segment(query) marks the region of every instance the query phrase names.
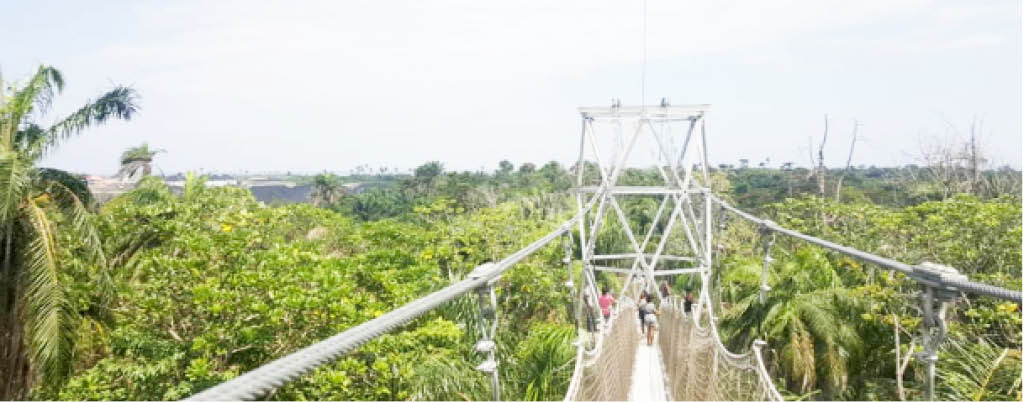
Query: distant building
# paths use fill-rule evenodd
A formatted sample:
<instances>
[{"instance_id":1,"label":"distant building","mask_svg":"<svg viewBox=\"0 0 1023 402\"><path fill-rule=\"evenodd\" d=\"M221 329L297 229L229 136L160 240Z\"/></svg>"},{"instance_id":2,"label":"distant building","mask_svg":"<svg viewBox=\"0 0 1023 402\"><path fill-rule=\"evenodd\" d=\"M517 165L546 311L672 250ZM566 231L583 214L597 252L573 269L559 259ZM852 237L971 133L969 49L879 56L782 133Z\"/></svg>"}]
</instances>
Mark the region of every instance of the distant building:
<instances>
[{"instance_id":1,"label":"distant building","mask_svg":"<svg viewBox=\"0 0 1023 402\"><path fill-rule=\"evenodd\" d=\"M117 177L106 177L94 175L87 175L86 180L89 189L95 199L99 203L104 203L123 193L135 188L137 181L133 182L127 182Z\"/></svg>"},{"instance_id":2,"label":"distant building","mask_svg":"<svg viewBox=\"0 0 1023 402\"><path fill-rule=\"evenodd\" d=\"M248 186L255 199L267 204L276 203L286 203L286 204L307 202L310 194L312 190L312 186L308 184L302 185L296 185L292 183L285 185L281 183L274 183L270 184L263 184Z\"/></svg>"}]
</instances>

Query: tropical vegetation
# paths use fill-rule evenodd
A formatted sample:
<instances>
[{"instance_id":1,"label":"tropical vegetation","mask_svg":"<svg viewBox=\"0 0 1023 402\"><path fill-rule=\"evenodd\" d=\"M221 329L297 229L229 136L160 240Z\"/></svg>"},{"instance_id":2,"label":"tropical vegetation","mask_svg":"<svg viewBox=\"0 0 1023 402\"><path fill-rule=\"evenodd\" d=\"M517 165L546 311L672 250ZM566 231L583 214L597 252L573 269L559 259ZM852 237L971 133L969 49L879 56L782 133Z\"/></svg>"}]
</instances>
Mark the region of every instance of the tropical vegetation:
<instances>
[{"instance_id":1,"label":"tropical vegetation","mask_svg":"<svg viewBox=\"0 0 1023 402\"><path fill-rule=\"evenodd\" d=\"M36 164L70 137L78 135L87 128L114 119L130 119L138 109L135 91L126 87L116 87L68 115L47 126L42 120L53 100L65 88L61 72L49 66L42 66L24 83L0 83L0 270L0 374L0 399L21 399L34 386L46 388L57 387L71 374L78 329L107 314L107 304L84 309L71 295L74 287L91 287L95 292L107 294L110 284L101 239L93 224L94 219L86 203L90 198L82 180L74 175L54 169L37 168ZM68 267L88 267L89 273L76 278L68 273Z\"/></svg>"},{"instance_id":2,"label":"tropical vegetation","mask_svg":"<svg viewBox=\"0 0 1023 402\"><path fill-rule=\"evenodd\" d=\"M41 125L41 116L64 84L59 72L42 66L26 84L0 85L0 237L2 265L0 312L0 397L11 399L180 399L380 315L465 277L475 266L500 259L550 231L575 211L569 191L578 173L591 185L599 176L596 166L499 162L494 171L448 172L440 161L427 162L406 175L387 170L373 176L364 169L347 176L324 173L305 180L312 190L308 204L265 205L244 188L206 186L205 177L188 173L183 190L169 188L159 177L142 178L137 187L102 205L95 205L82 178L75 174L36 166L45 154L91 125L136 114L136 93L120 86L51 125ZM760 277L766 234L738 219L720 220L713 298L727 345L734 350L748 347L753 339L765 339L767 367L785 396L791 399L892 400L922 399L925 370L913 357L920 351L919 284L897 274L778 235L773 241L766 298L760 302ZM913 264L927 261L952 266L977 281L1019 290L1023 223L1015 169L977 170L976 166L853 168L836 171L722 166L712 169L712 185L719 196L795 230ZM270 393L269 399L471 400L491 398L489 378L474 368L484 358L472 347L480 338L480 304L472 295L451 302ZM563 264L563 248L551 246L522 261L496 282L500 383L504 399L553 400L562 398L572 374L579 318L567 283L579 283L580 266ZM948 312L949 336L939 360L939 398L964 400L1021 399L1021 306L989 298L962 295ZM628 225L634 231L663 228L664 222L653 218L657 200L621 200ZM610 218L596 247L601 253L627 251L622 224ZM627 169L621 183L652 186L661 179L656 169ZM145 144L125 152L121 161L149 161L155 152ZM682 237L668 239L669 250L687 247ZM600 274L598 281L615 284L617 277ZM676 292L693 280L673 281Z\"/></svg>"}]
</instances>

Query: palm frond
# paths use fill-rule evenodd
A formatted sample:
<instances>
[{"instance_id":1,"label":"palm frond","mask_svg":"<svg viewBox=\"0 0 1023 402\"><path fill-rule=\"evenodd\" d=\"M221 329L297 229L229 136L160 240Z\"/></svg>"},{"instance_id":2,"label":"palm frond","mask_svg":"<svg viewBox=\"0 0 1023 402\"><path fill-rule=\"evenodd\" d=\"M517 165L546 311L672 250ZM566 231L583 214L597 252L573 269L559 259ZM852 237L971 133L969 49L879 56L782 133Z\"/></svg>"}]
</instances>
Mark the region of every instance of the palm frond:
<instances>
[{"instance_id":1,"label":"palm frond","mask_svg":"<svg viewBox=\"0 0 1023 402\"><path fill-rule=\"evenodd\" d=\"M790 315L783 319L791 324L779 326L784 329L784 343L780 349L780 356L783 364L788 367L789 380L802 392L808 392L816 385L817 379L816 364L813 341L800 321Z\"/></svg>"},{"instance_id":2,"label":"palm frond","mask_svg":"<svg viewBox=\"0 0 1023 402\"><path fill-rule=\"evenodd\" d=\"M91 311L99 312L95 316L110 318L109 306L115 296L115 287L110 272L110 266L106 258L99 232L93 222L94 216L90 213L74 191L66 187L63 183L55 181L48 181L44 179L38 187L46 190L62 213L70 219L70 227L76 238L80 240L87 258L83 260L96 264L99 268L97 275L88 279L93 285L98 298L97 309Z\"/></svg>"},{"instance_id":3,"label":"palm frond","mask_svg":"<svg viewBox=\"0 0 1023 402\"><path fill-rule=\"evenodd\" d=\"M962 339L950 339L946 350L938 361L938 369L942 376L938 391L942 399L961 400L1008 400L1017 399L1020 392L1020 379L1023 374L1020 350L1015 348L1001 348L981 338L968 340Z\"/></svg>"},{"instance_id":4,"label":"palm frond","mask_svg":"<svg viewBox=\"0 0 1023 402\"><path fill-rule=\"evenodd\" d=\"M572 375L572 365L575 355L575 351L571 344L575 334L574 328L569 326L562 326L544 323L533 326L528 337L518 345L514 367L515 376L520 382L518 386L522 393L518 399L536 401L557 399L567 387Z\"/></svg>"},{"instance_id":5,"label":"palm frond","mask_svg":"<svg viewBox=\"0 0 1023 402\"><path fill-rule=\"evenodd\" d=\"M53 184L59 184L63 189L68 191L68 195L74 196L75 200L67 199L64 200L81 204L85 207L89 207L93 200L93 196L85 179L81 176L63 170L51 168L35 168L32 174L34 180L41 185L35 188L47 188Z\"/></svg>"},{"instance_id":6,"label":"palm frond","mask_svg":"<svg viewBox=\"0 0 1023 402\"><path fill-rule=\"evenodd\" d=\"M487 399L488 381L465 362L465 359L443 354L428 354L416 367L414 375L409 379L409 387L412 392L410 399L415 400L482 400Z\"/></svg>"},{"instance_id":7,"label":"palm frond","mask_svg":"<svg viewBox=\"0 0 1023 402\"><path fill-rule=\"evenodd\" d=\"M138 96L135 90L127 87L119 86L104 94L94 102L88 103L75 112L56 123L47 130L44 137L29 146L26 150L33 160L37 160L69 137L79 134L82 130L95 124L101 124L112 118L128 120L139 110L136 101Z\"/></svg>"},{"instance_id":8,"label":"palm frond","mask_svg":"<svg viewBox=\"0 0 1023 402\"><path fill-rule=\"evenodd\" d=\"M68 374L74 342L74 322L60 278L56 244L51 223L44 210L32 200L28 200L22 209L26 224L23 231L27 240L21 248L22 271L20 272L24 289L25 310L24 317L26 324L30 357L33 366L40 369L46 381L51 384L61 380Z\"/></svg>"},{"instance_id":9,"label":"palm frond","mask_svg":"<svg viewBox=\"0 0 1023 402\"><path fill-rule=\"evenodd\" d=\"M71 221L71 227L77 236L84 244L88 255L101 266L106 267L107 263L103 249L103 245L98 232L92 221L93 216L89 212L77 193L59 181L54 181L46 178L41 180L40 187L50 194L58 207Z\"/></svg>"},{"instance_id":10,"label":"palm frond","mask_svg":"<svg viewBox=\"0 0 1023 402\"><path fill-rule=\"evenodd\" d=\"M23 150L27 148L29 144L35 143L42 139L45 134L45 130L37 124L34 123L22 124L23 127L15 132L12 148L14 150Z\"/></svg>"},{"instance_id":11,"label":"palm frond","mask_svg":"<svg viewBox=\"0 0 1023 402\"><path fill-rule=\"evenodd\" d=\"M31 183L31 179L29 173L28 164L15 152L0 150L0 223L10 222L17 212L19 203L24 199Z\"/></svg>"},{"instance_id":12,"label":"palm frond","mask_svg":"<svg viewBox=\"0 0 1023 402\"><path fill-rule=\"evenodd\" d=\"M24 87L14 93L7 107L10 114L6 118L17 127L23 122L24 117L30 114L37 108L40 113L44 113L50 106L55 92L59 92L63 90L64 83L62 75L57 69L49 66L40 66L30 80L26 83Z\"/></svg>"}]
</instances>

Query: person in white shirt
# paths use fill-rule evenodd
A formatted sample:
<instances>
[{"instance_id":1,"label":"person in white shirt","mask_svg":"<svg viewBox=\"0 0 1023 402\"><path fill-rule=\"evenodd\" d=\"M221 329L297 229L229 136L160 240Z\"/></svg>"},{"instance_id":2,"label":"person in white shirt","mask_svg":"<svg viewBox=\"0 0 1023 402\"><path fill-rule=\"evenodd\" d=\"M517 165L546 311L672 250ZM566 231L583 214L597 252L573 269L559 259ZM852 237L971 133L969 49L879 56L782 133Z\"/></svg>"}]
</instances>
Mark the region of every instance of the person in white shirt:
<instances>
[{"instance_id":1,"label":"person in white shirt","mask_svg":"<svg viewBox=\"0 0 1023 402\"><path fill-rule=\"evenodd\" d=\"M652 345L655 332L658 326L657 317L657 309L655 303L651 300L644 305L641 309L645 311L644 320L644 324L648 341L648 345Z\"/></svg>"}]
</instances>

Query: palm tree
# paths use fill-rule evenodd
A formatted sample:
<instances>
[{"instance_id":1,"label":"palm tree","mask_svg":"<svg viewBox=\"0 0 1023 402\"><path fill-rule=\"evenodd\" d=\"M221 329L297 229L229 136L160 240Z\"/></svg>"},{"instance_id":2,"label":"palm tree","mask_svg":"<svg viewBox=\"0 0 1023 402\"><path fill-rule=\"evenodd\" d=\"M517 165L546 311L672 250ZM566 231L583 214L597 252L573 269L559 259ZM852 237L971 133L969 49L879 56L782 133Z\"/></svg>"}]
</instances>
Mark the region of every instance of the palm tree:
<instances>
[{"instance_id":1,"label":"palm tree","mask_svg":"<svg viewBox=\"0 0 1023 402\"><path fill-rule=\"evenodd\" d=\"M312 189L309 198L314 205L319 206L328 206L333 205L338 201L345 191L342 181L339 177L333 174L325 173L327 174L319 174L314 177L312 185Z\"/></svg>"},{"instance_id":2,"label":"palm tree","mask_svg":"<svg viewBox=\"0 0 1023 402\"><path fill-rule=\"evenodd\" d=\"M406 192L411 192L413 197L420 196L432 197L436 191L437 187L438 178L442 176L443 172L443 164L438 161L430 161L420 166L415 169L413 177L404 185Z\"/></svg>"},{"instance_id":3,"label":"palm tree","mask_svg":"<svg viewBox=\"0 0 1023 402\"><path fill-rule=\"evenodd\" d=\"M732 348L738 348L749 345L757 338L765 339L774 351L775 362L781 370L790 391L806 394L817 389L823 390L825 399L831 399L845 388L848 375L847 364L849 356L858 353L861 344L853 322L845 318L857 304L832 265L819 250L804 248L798 250L783 262L774 264L767 279L771 289L762 305L759 300L760 262L755 260L742 261L724 273L721 281L723 298L734 303L723 315L721 327Z\"/></svg>"},{"instance_id":4,"label":"palm tree","mask_svg":"<svg viewBox=\"0 0 1023 402\"><path fill-rule=\"evenodd\" d=\"M69 308L58 255L55 214L62 214L70 224L60 226L60 230L71 230L89 252L89 257L105 267L102 249L85 204L64 178L68 175L45 174L35 164L64 141L92 125L102 123L112 118L128 119L137 111L135 90L118 86L48 127L38 125L56 93L62 91L64 83L61 73L50 66L41 66L21 88L0 82L0 399L23 399L34 380L41 376L45 385L57 384L68 375L73 348L77 313Z\"/></svg>"},{"instance_id":5,"label":"palm tree","mask_svg":"<svg viewBox=\"0 0 1023 402\"><path fill-rule=\"evenodd\" d=\"M151 163L154 156L158 153L166 151L161 149L150 149L147 143L138 146L129 148L123 152L120 159L121 167L117 175L122 178L134 178L137 171L141 169L142 173L138 178L151 175Z\"/></svg>"},{"instance_id":6,"label":"palm tree","mask_svg":"<svg viewBox=\"0 0 1023 402\"><path fill-rule=\"evenodd\" d=\"M574 368L573 364L576 352L571 342L575 339L575 330L572 326L541 323L531 327L528 337L518 344L513 365L508 368L520 395L518 400L537 401L557 400L562 397L570 382Z\"/></svg>"}]
</instances>

